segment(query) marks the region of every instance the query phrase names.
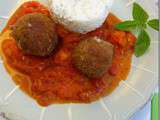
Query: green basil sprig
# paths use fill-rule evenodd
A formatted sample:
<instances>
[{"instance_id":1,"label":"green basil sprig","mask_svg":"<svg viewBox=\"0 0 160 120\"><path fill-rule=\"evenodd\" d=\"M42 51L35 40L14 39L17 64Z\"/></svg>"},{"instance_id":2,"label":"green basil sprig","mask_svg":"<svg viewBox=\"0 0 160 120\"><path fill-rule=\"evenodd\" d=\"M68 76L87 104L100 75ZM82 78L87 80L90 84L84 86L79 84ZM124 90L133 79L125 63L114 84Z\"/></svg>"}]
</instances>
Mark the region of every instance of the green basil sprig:
<instances>
[{"instance_id":1,"label":"green basil sprig","mask_svg":"<svg viewBox=\"0 0 160 120\"><path fill-rule=\"evenodd\" d=\"M142 30L138 36L135 46L135 50L133 51L135 51L135 55L138 57L142 55L143 55L150 45L150 38L146 31L144 30Z\"/></svg>"},{"instance_id":2,"label":"green basil sprig","mask_svg":"<svg viewBox=\"0 0 160 120\"><path fill-rule=\"evenodd\" d=\"M154 29L158 31L159 31L159 20L157 19L153 19L149 21L148 22L147 24Z\"/></svg>"},{"instance_id":3,"label":"green basil sprig","mask_svg":"<svg viewBox=\"0 0 160 120\"><path fill-rule=\"evenodd\" d=\"M133 15L133 20L128 20L115 25L115 28L119 30L127 31L131 31L135 29L138 29L139 33L138 34L137 40L134 48L135 50L134 49L135 55L136 57L140 57L141 56L146 52L150 45L150 38L148 34L145 30L147 27L148 26L158 31L159 31L159 20L157 19L147 20L149 19L149 15L148 14L139 4L135 3L133 5L132 17Z\"/></svg>"}]
</instances>

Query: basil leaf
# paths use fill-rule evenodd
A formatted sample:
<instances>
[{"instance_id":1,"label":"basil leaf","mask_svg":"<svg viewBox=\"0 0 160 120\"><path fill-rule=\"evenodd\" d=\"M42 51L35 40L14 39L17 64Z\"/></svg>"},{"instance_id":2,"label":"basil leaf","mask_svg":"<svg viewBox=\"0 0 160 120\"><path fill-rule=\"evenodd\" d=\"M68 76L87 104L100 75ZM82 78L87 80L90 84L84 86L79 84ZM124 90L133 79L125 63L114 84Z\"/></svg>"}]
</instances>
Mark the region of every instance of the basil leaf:
<instances>
[{"instance_id":1,"label":"basil leaf","mask_svg":"<svg viewBox=\"0 0 160 120\"><path fill-rule=\"evenodd\" d=\"M132 13L134 20L140 21L142 23L148 22L147 21L149 17L148 13L138 4L136 3L133 4L133 9Z\"/></svg>"},{"instance_id":2,"label":"basil leaf","mask_svg":"<svg viewBox=\"0 0 160 120\"><path fill-rule=\"evenodd\" d=\"M148 28L147 27L147 24L145 23L141 23L139 26L139 28L144 29Z\"/></svg>"},{"instance_id":3,"label":"basil leaf","mask_svg":"<svg viewBox=\"0 0 160 120\"><path fill-rule=\"evenodd\" d=\"M148 34L145 30L142 30L138 36L135 46L134 50L136 58L137 57L139 57L143 55L149 47L150 45L150 38Z\"/></svg>"},{"instance_id":4,"label":"basil leaf","mask_svg":"<svg viewBox=\"0 0 160 120\"><path fill-rule=\"evenodd\" d=\"M137 21L125 21L123 22L122 22L118 24L115 25L115 28L119 30L128 31L129 31L134 28L138 25Z\"/></svg>"},{"instance_id":5,"label":"basil leaf","mask_svg":"<svg viewBox=\"0 0 160 120\"><path fill-rule=\"evenodd\" d=\"M152 28L158 31L159 31L159 20L157 19L153 19L149 21L148 22L147 24Z\"/></svg>"}]
</instances>

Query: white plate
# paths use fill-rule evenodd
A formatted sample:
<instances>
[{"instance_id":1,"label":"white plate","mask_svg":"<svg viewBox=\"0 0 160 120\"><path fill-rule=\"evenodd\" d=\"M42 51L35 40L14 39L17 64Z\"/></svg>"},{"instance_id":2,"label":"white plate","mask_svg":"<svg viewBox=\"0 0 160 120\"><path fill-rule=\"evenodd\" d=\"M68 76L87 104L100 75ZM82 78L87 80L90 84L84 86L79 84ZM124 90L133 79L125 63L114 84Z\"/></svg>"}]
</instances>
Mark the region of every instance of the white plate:
<instances>
[{"instance_id":1,"label":"white plate","mask_svg":"<svg viewBox=\"0 0 160 120\"><path fill-rule=\"evenodd\" d=\"M5 111L3 112L12 113L8 116L11 116L13 120L23 120L22 117L26 120L42 120L40 117L41 115L44 116L43 120L124 120L129 120L132 115L146 103L149 99L154 89L157 84L158 78L158 47L158 33L153 31L149 28L150 35L152 39L151 46L149 50L145 55L140 58L133 57L132 68L127 80L121 82L118 88L110 95L99 101L95 102L91 104L73 104L57 105L53 105L47 108L43 108L37 105L36 102L27 96L22 92L19 89L15 90L15 85L12 81L10 77L7 73L2 64L0 64L0 95L1 101L7 95L11 92L10 97L7 98L8 105L0 105L0 111ZM0 29L3 28L12 10L17 6L18 2L23 0L0 0ZM130 0L115 0L115 2L112 11L114 13L119 17L123 19L127 19L131 18L131 10L132 6L126 7L126 3ZM158 17L158 9L156 3L157 0L136 0L150 13L151 17ZM21 118L15 118L16 115L21 116Z\"/></svg>"}]
</instances>

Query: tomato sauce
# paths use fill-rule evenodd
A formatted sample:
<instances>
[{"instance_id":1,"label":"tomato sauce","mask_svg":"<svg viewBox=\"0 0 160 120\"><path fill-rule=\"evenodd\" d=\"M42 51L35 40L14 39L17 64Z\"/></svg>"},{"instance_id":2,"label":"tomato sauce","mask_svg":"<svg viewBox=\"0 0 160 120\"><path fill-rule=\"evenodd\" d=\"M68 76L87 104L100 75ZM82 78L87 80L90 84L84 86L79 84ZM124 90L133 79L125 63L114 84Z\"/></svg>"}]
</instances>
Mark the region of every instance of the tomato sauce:
<instances>
[{"instance_id":1,"label":"tomato sauce","mask_svg":"<svg viewBox=\"0 0 160 120\"><path fill-rule=\"evenodd\" d=\"M39 104L43 106L47 106L51 104L60 103L88 103L97 100L101 97L105 96L112 92L118 85L121 80L125 80L128 74L130 69L133 52L133 48L135 41L135 37L131 33L127 32L119 31L114 29L114 24L121 22L119 19L110 13L106 20L102 26L94 31L82 35L77 33L71 32L66 29L62 26L57 23L56 28L58 34L61 41L60 45L56 52L49 57L43 58L32 56L26 55L18 48L16 43L13 38L5 40L2 44L2 49L5 59L6 66L9 72L10 68L20 73L15 76L13 76L13 80L19 85L23 91L36 100ZM72 61L71 57L72 51L76 45L80 42L81 38L91 36L97 36L113 44L114 46L114 55L112 65L108 71L106 71L105 75L98 79L94 79L90 80L86 76L82 74L72 65ZM50 17L51 17L49 12L47 8L37 2L26 2L16 11L9 21L6 27L3 31L4 33L14 25L18 19L24 15L31 13L42 13ZM12 75L12 72L9 73Z\"/></svg>"}]
</instances>

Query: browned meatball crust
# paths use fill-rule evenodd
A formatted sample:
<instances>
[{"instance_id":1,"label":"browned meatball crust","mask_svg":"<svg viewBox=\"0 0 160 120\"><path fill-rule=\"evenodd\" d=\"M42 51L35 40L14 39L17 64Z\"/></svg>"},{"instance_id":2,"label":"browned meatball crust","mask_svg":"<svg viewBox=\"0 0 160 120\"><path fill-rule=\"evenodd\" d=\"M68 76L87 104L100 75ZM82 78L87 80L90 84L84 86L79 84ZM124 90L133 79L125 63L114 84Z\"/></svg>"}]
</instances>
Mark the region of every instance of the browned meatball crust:
<instances>
[{"instance_id":1,"label":"browned meatball crust","mask_svg":"<svg viewBox=\"0 0 160 120\"><path fill-rule=\"evenodd\" d=\"M111 65L114 51L114 49L113 45L108 42L105 41L100 39L100 38L95 37L91 37L81 41L75 48L73 52L73 63L76 68L88 77L91 78L97 78L102 76L107 70L110 66Z\"/></svg>"},{"instance_id":2,"label":"browned meatball crust","mask_svg":"<svg viewBox=\"0 0 160 120\"><path fill-rule=\"evenodd\" d=\"M42 56L46 56L50 55L53 50L55 49L58 42L57 37L57 35L55 31L55 25L54 21L47 16L40 13L35 13L33 14L28 14L20 18L17 22L13 27L13 30L12 35L15 39L19 47L20 48L21 48L23 52L29 54L29 55Z\"/></svg>"}]
</instances>

